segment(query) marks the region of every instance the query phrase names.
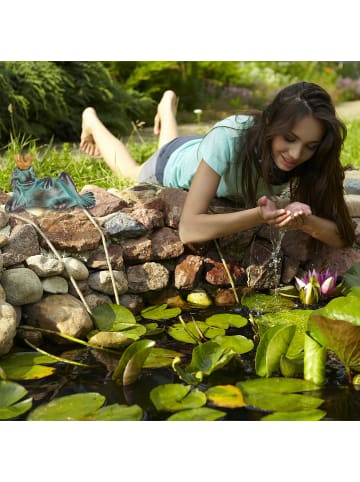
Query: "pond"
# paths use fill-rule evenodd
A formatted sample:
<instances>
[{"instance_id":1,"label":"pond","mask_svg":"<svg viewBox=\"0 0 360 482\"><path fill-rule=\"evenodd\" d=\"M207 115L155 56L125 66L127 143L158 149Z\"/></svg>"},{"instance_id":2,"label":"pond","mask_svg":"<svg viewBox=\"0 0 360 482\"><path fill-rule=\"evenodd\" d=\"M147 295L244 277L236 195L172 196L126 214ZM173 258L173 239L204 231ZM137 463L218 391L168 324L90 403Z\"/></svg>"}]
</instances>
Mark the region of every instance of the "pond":
<instances>
[{"instance_id":1,"label":"pond","mask_svg":"<svg viewBox=\"0 0 360 482\"><path fill-rule=\"evenodd\" d=\"M98 417L92 415L78 418L68 412L69 419L98 420L141 420L145 421L188 420L257 421L278 413L281 420L360 421L360 391L348 381L348 374L343 364L335 353L328 349L325 368L325 384L281 390L277 395L272 387L269 393L274 405L265 396L268 388L262 384L251 396L243 382L259 379L255 361L261 329L267 328L269 317L262 303L262 297L279 303L278 298L268 294L256 294L255 302L259 304L260 312L245 305L225 309L217 307L202 309L193 308L180 314L183 323L179 325L179 315L169 318L165 316L169 307L158 307L144 337L154 343L151 347L144 347L128 359L128 363L119 372L119 360L125 349L105 351L63 340L61 344L49 338L43 349L47 353L60 357L60 361L52 360L52 373L41 378L23 379L15 376L13 380L27 390L27 396L32 398L31 410L7 419L14 420L31 420L31 414L50 403L74 394L95 394L100 398L97 407L106 406L132 407L137 413ZM177 401L177 406L167 405L169 395L164 393L165 401L155 396L156 388L163 387L181 388L189 386L189 392L171 394ZM218 353L219 346L211 340L231 342L233 351L238 349L236 343L252 343L226 359L226 350ZM300 372L286 379L278 368L264 379L279 381L285 380L305 383ZM59 416L56 411L41 415L34 420L67 420L66 404ZM152 359L153 363L144 364L147 355L153 348L171 350L157 358ZM208 396L205 401L186 404L188 395L195 392L202 397L204 393ZM199 331L206 335L202 340L192 341L185 327L193 326L193 335ZM277 316L281 323L281 312L288 316L287 306L288 300L280 300ZM29 351L29 346L18 340L14 353ZM311 310L305 311L295 304L290 309L307 317ZM212 349L206 354L198 352L196 358L193 354L201 347L205 349L206 345ZM104 322L104 313L99 308L96 315L100 324ZM283 406L294 401L295 405L289 413ZM124 383L125 369L131 378L131 383ZM175 354L181 354L179 363L174 365ZM212 326L204 328L207 320L213 320ZM263 320L264 325L254 324L254 320ZM87 400L79 400L80 406L86 405ZM114 379L114 370L122 375ZM66 363L61 359L72 361L78 365ZM305 336L299 324L300 336ZM247 396L241 402L241 392ZM201 412L205 406L209 413ZM180 418L187 410L190 414ZM7 366L0 364L6 372Z\"/></svg>"}]
</instances>

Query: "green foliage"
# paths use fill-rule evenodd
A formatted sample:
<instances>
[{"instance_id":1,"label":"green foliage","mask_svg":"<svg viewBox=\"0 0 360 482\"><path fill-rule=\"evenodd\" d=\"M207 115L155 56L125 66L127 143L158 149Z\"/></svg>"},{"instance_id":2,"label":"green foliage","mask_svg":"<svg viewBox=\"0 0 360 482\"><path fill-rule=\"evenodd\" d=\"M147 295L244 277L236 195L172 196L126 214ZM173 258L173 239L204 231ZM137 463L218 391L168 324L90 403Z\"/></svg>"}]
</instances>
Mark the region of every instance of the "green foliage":
<instances>
[{"instance_id":1,"label":"green foliage","mask_svg":"<svg viewBox=\"0 0 360 482\"><path fill-rule=\"evenodd\" d=\"M0 138L4 144L9 138L12 127L8 107L12 106L13 121L16 131L47 142L53 137L58 140L67 141L74 141L79 139L81 126L81 113L86 106L91 105L95 107L102 119L111 130L117 135L129 133L132 127L131 123L140 118L147 117L149 111L153 112L154 106L151 100L137 93L125 89L117 82L112 79L102 62L52 62L48 61L28 62L0 61L0 91L2 98L0 110Z\"/></svg>"}]
</instances>

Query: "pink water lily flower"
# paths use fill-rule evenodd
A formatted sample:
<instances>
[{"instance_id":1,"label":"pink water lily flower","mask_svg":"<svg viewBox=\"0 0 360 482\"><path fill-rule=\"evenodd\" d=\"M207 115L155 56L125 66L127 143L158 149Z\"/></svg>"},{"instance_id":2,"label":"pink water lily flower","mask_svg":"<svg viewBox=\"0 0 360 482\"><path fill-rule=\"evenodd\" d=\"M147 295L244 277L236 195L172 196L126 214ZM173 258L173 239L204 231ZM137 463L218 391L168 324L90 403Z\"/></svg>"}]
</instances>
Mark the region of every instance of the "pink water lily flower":
<instances>
[{"instance_id":1,"label":"pink water lily flower","mask_svg":"<svg viewBox=\"0 0 360 482\"><path fill-rule=\"evenodd\" d=\"M317 273L315 269L307 271L302 278L295 277L295 285L299 292L300 301L304 304L314 304L318 302L320 298L325 298L331 295L335 291L337 279L337 274L332 275L329 268L324 272Z\"/></svg>"}]
</instances>

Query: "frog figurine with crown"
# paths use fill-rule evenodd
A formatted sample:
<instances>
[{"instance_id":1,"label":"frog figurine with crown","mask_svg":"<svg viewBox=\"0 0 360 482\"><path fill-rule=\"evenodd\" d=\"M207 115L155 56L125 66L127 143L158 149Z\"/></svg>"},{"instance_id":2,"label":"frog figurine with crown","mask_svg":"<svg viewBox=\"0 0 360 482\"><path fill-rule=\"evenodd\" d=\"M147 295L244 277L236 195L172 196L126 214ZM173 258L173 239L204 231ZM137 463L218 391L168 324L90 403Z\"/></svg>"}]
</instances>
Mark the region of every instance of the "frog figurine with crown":
<instances>
[{"instance_id":1,"label":"frog figurine with crown","mask_svg":"<svg viewBox=\"0 0 360 482\"><path fill-rule=\"evenodd\" d=\"M92 208L95 204L95 199L94 195L91 191L81 195L77 192L76 187L70 176L66 172L62 172L56 179L49 176L42 178L37 178L32 164L33 160L33 156L28 153L23 156L20 154L16 154L15 159L17 167L12 170L12 177L11 181L12 195L5 205L6 212L13 212L25 209L38 208L45 208L55 210L62 210L77 206L84 208Z\"/></svg>"}]
</instances>

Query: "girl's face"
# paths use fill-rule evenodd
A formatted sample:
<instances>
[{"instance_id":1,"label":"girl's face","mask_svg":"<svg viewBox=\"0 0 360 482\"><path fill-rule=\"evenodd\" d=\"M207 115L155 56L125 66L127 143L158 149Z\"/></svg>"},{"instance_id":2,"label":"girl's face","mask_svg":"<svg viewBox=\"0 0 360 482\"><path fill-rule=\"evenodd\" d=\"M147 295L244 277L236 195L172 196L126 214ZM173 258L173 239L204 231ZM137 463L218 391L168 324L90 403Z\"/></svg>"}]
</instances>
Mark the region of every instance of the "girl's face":
<instances>
[{"instance_id":1,"label":"girl's face","mask_svg":"<svg viewBox=\"0 0 360 482\"><path fill-rule=\"evenodd\" d=\"M324 128L320 121L309 115L297 122L289 131L283 135L274 136L272 140L272 154L274 162L278 168L284 171L290 171L310 159L313 155L321 142L324 132Z\"/></svg>"}]
</instances>

